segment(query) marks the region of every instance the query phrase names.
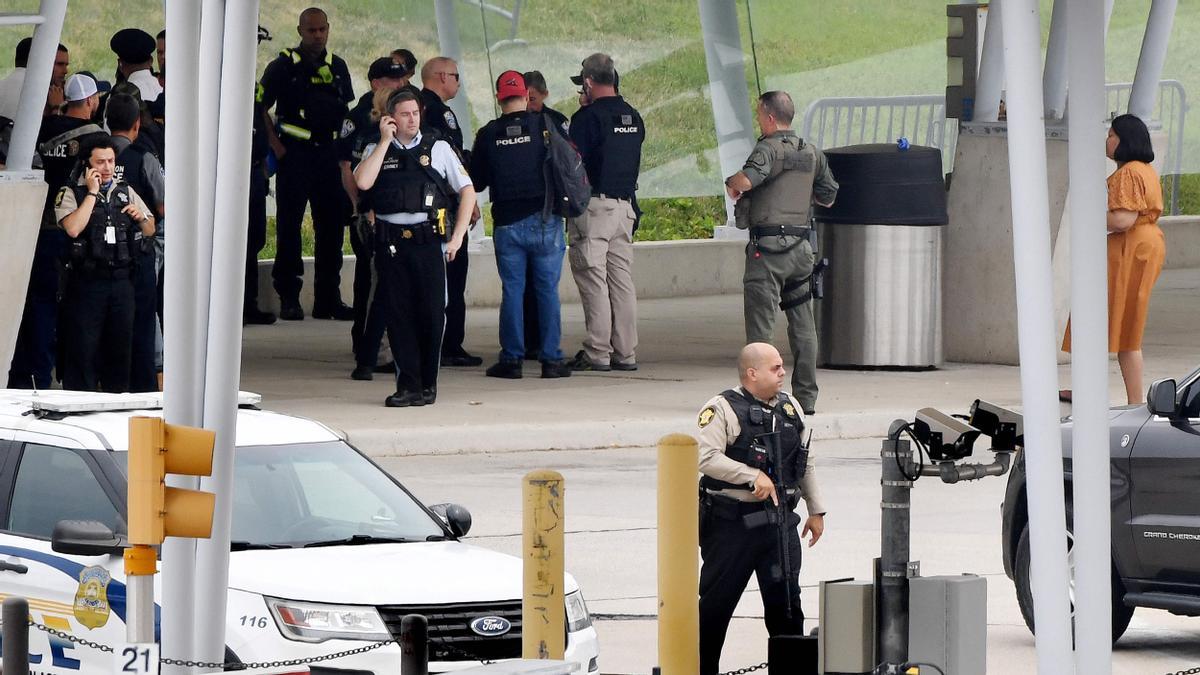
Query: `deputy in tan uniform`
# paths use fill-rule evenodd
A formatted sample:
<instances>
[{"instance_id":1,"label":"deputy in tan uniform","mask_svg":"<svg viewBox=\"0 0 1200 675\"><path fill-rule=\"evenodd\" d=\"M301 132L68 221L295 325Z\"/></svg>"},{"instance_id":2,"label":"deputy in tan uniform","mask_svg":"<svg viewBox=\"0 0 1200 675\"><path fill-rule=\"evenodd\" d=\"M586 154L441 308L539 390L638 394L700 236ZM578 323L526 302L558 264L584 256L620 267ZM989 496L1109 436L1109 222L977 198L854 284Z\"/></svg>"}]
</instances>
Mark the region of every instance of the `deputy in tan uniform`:
<instances>
[{"instance_id":1,"label":"deputy in tan uniform","mask_svg":"<svg viewBox=\"0 0 1200 675\"><path fill-rule=\"evenodd\" d=\"M703 562L700 579L700 675L716 674L728 625L752 573L757 576L764 607L765 622L770 636L804 634L798 580L801 558L800 538L810 536L809 547L816 543L823 533L825 511L806 443L804 418L794 399L782 391L786 372L780 353L770 344L752 343L744 347L737 361L741 385L709 400L698 415L701 485L700 545ZM764 514L777 511L781 500L787 505L786 542L790 566L785 573L781 551L779 526L768 522ZM802 498L810 515L798 535L799 516L793 510ZM786 494L777 493L776 482L786 487ZM782 468L782 477L769 475Z\"/></svg>"},{"instance_id":2,"label":"deputy in tan uniform","mask_svg":"<svg viewBox=\"0 0 1200 675\"><path fill-rule=\"evenodd\" d=\"M798 399L805 414L814 414L818 390L816 381L817 337L812 306L812 274L816 256L810 242L809 214L811 205L832 206L838 189L823 152L799 138L791 128L796 109L788 93L774 90L760 95L756 116L762 135L742 169L725 180L728 195L736 201L737 227L750 230L744 277L744 311L747 343L772 341L777 305L787 316L789 345L793 358L792 394Z\"/></svg>"}]
</instances>

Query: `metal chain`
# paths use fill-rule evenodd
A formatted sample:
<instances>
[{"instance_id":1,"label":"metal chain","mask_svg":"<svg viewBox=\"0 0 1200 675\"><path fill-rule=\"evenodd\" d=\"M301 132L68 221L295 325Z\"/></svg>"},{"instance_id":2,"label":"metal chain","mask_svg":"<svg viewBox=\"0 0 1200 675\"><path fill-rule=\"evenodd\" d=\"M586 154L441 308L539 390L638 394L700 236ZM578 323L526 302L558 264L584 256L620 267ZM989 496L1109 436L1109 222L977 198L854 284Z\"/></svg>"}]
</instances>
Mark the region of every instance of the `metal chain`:
<instances>
[{"instance_id":1,"label":"metal chain","mask_svg":"<svg viewBox=\"0 0 1200 675\"><path fill-rule=\"evenodd\" d=\"M760 664L718 674L721 675L743 675L767 668L768 666L768 662L762 662Z\"/></svg>"},{"instance_id":2,"label":"metal chain","mask_svg":"<svg viewBox=\"0 0 1200 675\"><path fill-rule=\"evenodd\" d=\"M1187 670L1179 670L1172 673L1168 673L1165 675L1195 675L1200 673L1200 667L1194 667Z\"/></svg>"},{"instance_id":3,"label":"metal chain","mask_svg":"<svg viewBox=\"0 0 1200 675\"><path fill-rule=\"evenodd\" d=\"M384 640L353 649L317 657L292 659L272 662L251 662L247 663L237 662L226 663L220 662L209 662L163 658L159 659L162 664L201 668L218 668L223 670L228 667L237 666L250 669L264 669L317 663L368 652L398 642L394 639ZM89 647L105 653L111 653L115 650L112 647L74 636L74 635L44 625L31 620L30 625L37 629L61 638L73 643ZM476 658L468 654L472 659Z\"/></svg>"}]
</instances>

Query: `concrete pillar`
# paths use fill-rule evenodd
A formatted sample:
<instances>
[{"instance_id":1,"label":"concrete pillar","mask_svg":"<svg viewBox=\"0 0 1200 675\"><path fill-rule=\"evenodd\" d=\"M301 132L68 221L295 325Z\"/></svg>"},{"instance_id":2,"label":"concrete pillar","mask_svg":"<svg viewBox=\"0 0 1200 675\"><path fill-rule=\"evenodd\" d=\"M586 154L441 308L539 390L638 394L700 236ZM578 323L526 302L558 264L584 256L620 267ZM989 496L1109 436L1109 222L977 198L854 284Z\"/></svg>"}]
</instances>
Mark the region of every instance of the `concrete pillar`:
<instances>
[{"instance_id":1,"label":"concrete pillar","mask_svg":"<svg viewBox=\"0 0 1200 675\"><path fill-rule=\"evenodd\" d=\"M1067 13L1067 0L1054 0L1049 36L1045 61L1043 81L1043 93L1046 121L1062 120L1065 116L1067 99L1067 62L1068 58Z\"/></svg>"},{"instance_id":2,"label":"concrete pillar","mask_svg":"<svg viewBox=\"0 0 1200 675\"><path fill-rule=\"evenodd\" d=\"M699 8L710 88L711 104L715 126L721 175L726 177L740 170L753 147L755 135L745 71L745 60L741 42L736 3L725 0L699 0ZM745 236L732 227L733 217L733 201L725 197L727 217L725 229L734 231L722 233Z\"/></svg>"},{"instance_id":3,"label":"concrete pillar","mask_svg":"<svg viewBox=\"0 0 1200 675\"><path fill-rule=\"evenodd\" d=\"M974 121L987 122L994 122L998 120L999 112L1004 86L1003 49L1003 27L1001 17L1002 0L992 0L989 4L979 72L976 85L976 93Z\"/></svg>"},{"instance_id":4,"label":"concrete pillar","mask_svg":"<svg viewBox=\"0 0 1200 675\"><path fill-rule=\"evenodd\" d=\"M1129 113L1137 116L1144 121L1149 121L1153 114L1158 92L1158 88L1169 43L1172 25L1179 0L1153 0L1142 45L1137 69L1130 98Z\"/></svg>"},{"instance_id":5,"label":"concrete pillar","mask_svg":"<svg viewBox=\"0 0 1200 675\"><path fill-rule=\"evenodd\" d=\"M1045 141L1044 104L1037 80L1040 49L1039 0L1011 0L1004 10L1005 64L1009 80L1007 107L1010 175L1020 363L1026 446L1039 449L1026 457L1029 511L1039 516L1030 520L1032 590L1037 627L1036 642L1039 673L1073 673L1070 647L1072 639L1069 609L1062 460L1057 398L1057 352L1053 309L1051 247L1047 160Z\"/></svg>"},{"instance_id":6,"label":"concrete pillar","mask_svg":"<svg viewBox=\"0 0 1200 675\"><path fill-rule=\"evenodd\" d=\"M1106 448L1108 444L1107 273L1106 233L1096 225L1106 218L1105 178L1107 170L1104 148L1106 134L1105 85L1105 10L1098 2L1075 2L1069 15L1069 153L1071 222L1081 226L1071 228L1071 297L1072 347L1071 387L1074 391L1072 442L1073 448ZM1098 675L1111 674L1111 590L1110 459L1107 452L1075 452L1073 458L1073 509L1075 576L1075 648L1076 672Z\"/></svg>"}]
</instances>

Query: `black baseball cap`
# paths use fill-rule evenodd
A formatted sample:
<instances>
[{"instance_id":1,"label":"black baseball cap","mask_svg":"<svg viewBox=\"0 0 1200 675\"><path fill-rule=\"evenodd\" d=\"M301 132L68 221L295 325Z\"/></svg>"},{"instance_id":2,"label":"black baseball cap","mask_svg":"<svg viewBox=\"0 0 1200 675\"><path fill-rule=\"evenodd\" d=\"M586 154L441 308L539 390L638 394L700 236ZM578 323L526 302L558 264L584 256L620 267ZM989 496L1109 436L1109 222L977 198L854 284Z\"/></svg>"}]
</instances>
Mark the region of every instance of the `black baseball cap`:
<instances>
[{"instance_id":1,"label":"black baseball cap","mask_svg":"<svg viewBox=\"0 0 1200 675\"><path fill-rule=\"evenodd\" d=\"M410 74L409 70L402 64L395 61L390 57L381 57L372 62L368 71L368 79L371 80L382 78L404 78Z\"/></svg>"}]
</instances>

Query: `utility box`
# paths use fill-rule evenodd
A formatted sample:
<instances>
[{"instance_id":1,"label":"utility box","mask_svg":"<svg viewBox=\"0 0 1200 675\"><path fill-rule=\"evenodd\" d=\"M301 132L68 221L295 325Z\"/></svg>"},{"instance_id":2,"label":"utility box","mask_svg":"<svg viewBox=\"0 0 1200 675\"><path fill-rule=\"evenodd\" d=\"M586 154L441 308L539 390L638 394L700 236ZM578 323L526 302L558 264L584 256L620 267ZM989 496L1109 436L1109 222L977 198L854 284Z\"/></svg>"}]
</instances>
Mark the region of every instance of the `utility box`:
<instances>
[{"instance_id":1,"label":"utility box","mask_svg":"<svg viewBox=\"0 0 1200 675\"><path fill-rule=\"evenodd\" d=\"M819 596L818 662L820 675L859 675L872 672L875 665L875 617L874 586L871 581L846 580L821 582Z\"/></svg>"},{"instance_id":2,"label":"utility box","mask_svg":"<svg viewBox=\"0 0 1200 675\"><path fill-rule=\"evenodd\" d=\"M956 576L917 577L909 580L909 661L937 665L945 675L986 675L986 580L981 576L967 574Z\"/></svg>"}]
</instances>

